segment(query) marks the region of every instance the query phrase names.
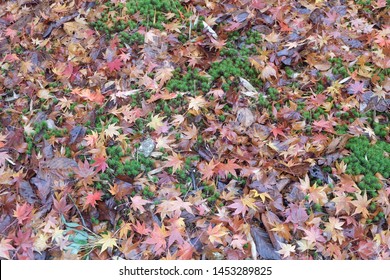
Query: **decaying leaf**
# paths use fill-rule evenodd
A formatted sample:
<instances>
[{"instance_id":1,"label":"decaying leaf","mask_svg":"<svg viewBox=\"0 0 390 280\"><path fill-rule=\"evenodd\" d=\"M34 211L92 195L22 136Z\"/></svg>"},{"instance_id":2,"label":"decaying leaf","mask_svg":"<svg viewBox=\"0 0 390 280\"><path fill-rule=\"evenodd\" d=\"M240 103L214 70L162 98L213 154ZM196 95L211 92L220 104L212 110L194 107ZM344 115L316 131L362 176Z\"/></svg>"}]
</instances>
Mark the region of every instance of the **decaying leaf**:
<instances>
[{"instance_id":1,"label":"decaying leaf","mask_svg":"<svg viewBox=\"0 0 390 280\"><path fill-rule=\"evenodd\" d=\"M258 255L263 259L268 260L280 260L280 256L276 251L272 244L270 243L269 238L269 237L266 232L261 229L257 227L251 227L250 231L253 238L254 242L255 243Z\"/></svg>"}]
</instances>

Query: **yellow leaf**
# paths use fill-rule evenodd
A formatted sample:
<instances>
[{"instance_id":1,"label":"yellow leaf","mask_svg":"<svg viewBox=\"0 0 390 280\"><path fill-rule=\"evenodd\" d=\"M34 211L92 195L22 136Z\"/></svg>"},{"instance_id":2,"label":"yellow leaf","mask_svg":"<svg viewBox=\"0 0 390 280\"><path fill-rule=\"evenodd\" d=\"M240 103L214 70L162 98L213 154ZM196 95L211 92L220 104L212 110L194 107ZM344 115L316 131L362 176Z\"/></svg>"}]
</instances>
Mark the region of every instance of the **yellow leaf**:
<instances>
[{"instance_id":1,"label":"yellow leaf","mask_svg":"<svg viewBox=\"0 0 390 280\"><path fill-rule=\"evenodd\" d=\"M161 87L168 81L172 78L173 74L174 68L170 67L163 67L165 68L161 68L156 71L155 80L160 82L159 86Z\"/></svg>"},{"instance_id":2,"label":"yellow leaf","mask_svg":"<svg viewBox=\"0 0 390 280\"><path fill-rule=\"evenodd\" d=\"M50 237L44 234L38 234L35 240L34 241L34 249L38 252L42 252L46 250L49 246L47 243L47 242L49 238Z\"/></svg>"},{"instance_id":3,"label":"yellow leaf","mask_svg":"<svg viewBox=\"0 0 390 280\"><path fill-rule=\"evenodd\" d=\"M255 198L260 197L260 198L264 204L266 198L267 198L272 201L273 200L268 193L264 192L262 193L258 193L257 190L251 190L250 192L253 196Z\"/></svg>"},{"instance_id":4,"label":"yellow leaf","mask_svg":"<svg viewBox=\"0 0 390 280\"><path fill-rule=\"evenodd\" d=\"M109 248L113 249L114 247L118 247L116 241L117 239L112 237L111 232L108 232L108 234L103 234L101 239L96 242L97 245L102 245L102 247L100 253L101 253L108 249Z\"/></svg>"},{"instance_id":5,"label":"yellow leaf","mask_svg":"<svg viewBox=\"0 0 390 280\"><path fill-rule=\"evenodd\" d=\"M271 43L275 43L279 41L280 40L279 35L280 34L278 34L273 31L271 31L273 32L269 34L265 36L264 35L265 40Z\"/></svg>"},{"instance_id":6,"label":"yellow leaf","mask_svg":"<svg viewBox=\"0 0 390 280\"><path fill-rule=\"evenodd\" d=\"M30 72L30 74L33 70L33 65L31 61L21 61L20 68L22 73L25 74L28 72Z\"/></svg>"},{"instance_id":7,"label":"yellow leaf","mask_svg":"<svg viewBox=\"0 0 390 280\"><path fill-rule=\"evenodd\" d=\"M120 134L118 130L122 127L118 126L115 126L115 124L112 124L108 125L107 129L105 129L104 133L105 135L111 137L109 138L113 138L114 134L115 136L119 136Z\"/></svg>"},{"instance_id":8,"label":"yellow leaf","mask_svg":"<svg viewBox=\"0 0 390 280\"><path fill-rule=\"evenodd\" d=\"M207 233L209 236L208 238L211 243L215 243L214 242L218 243L223 244L223 241L220 239L229 233L226 227L222 226L223 224L221 223L212 228L210 224L207 231Z\"/></svg>"},{"instance_id":9,"label":"yellow leaf","mask_svg":"<svg viewBox=\"0 0 390 280\"><path fill-rule=\"evenodd\" d=\"M270 76L276 77L276 71L271 65L267 65L266 68L265 66L261 72L260 76L263 80L267 80L272 77Z\"/></svg>"},{"instance_id":10,"label":"yellow leaf","mask_svg":"<svg viewBox=\"0 0 390 280\"><path fill-rule=\"evenodd\" d=\"M190 98L189 107L189 109L193 109L198 113L200 109L204 107L207 103L207 101L201 96L197 96L194 98Z\"/></svg>"},{"instance_id":11,"label":"yellow leaf","mask_svg":"<svg viewBox=\"0 0 390 280\"><path fill-rule=\"evenodd\" d=\"M151 121L147 124L147 126L155 130L156 130L163 125L162 120L166 117L159 117L159 114L156 115L151 117Z\"/></svg>"}]
</instances>

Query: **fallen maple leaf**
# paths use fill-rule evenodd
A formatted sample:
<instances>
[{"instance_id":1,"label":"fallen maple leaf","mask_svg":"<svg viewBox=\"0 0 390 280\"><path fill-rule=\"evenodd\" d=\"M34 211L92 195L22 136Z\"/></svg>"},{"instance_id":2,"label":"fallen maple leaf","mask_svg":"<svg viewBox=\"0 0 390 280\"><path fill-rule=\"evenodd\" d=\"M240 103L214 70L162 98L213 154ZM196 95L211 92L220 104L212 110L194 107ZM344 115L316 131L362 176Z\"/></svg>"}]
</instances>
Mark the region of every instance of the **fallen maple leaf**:
<instances>
[{"instance_id":1,"label":"fallen maple leaf","mask_svg":"<svg viewBox=\"0 0 390 280\"><path fill-rule=\"evenodd\" d=\"M351 215L355 215L361 213L365 219L366 218L367 218L369 214L368 208L372 199L367 200L367 195L365 191L363 195L356 193L356 200L351 201L351 204L355 206L356 208L353 214Z\"/></svg>"},{"instance_id":2,"label":"fallen maple leaf","mask_svg":"<svg viewBox=\"0 0 390 280\"><path fill-rule=\"evenodd\" d=\"M152 115L151 120L147 125L149 127L155 130L156 130L162 126L163 126L163 122L161 121L166 117L159 117L159 114L155 115Z\"/></svg>"},{"instance_id":3,"label":"fallen maple leaf","mask_svg":"<svg viewBox=\"0 0 390 280\"><path fill-rule=\"evenodd\" d=\"M233 162L236 160L231 159L230 158L226 164L219 162L216 168L216 170L218 173L222 178L226 178L228 174L232 174L235 177L237 177L237 174L235 170L241 168L241 166Z\"/></svg>"},{"instance_id":4,"label":"fallen maple leaf","mask_svg":"<svg viewBox=\"0 0 390 280\"><path fill-rule=\"evenodd\" d=\"M259 208L254 204L256 200L250 195L249 196L248 194L243 197L239 199L235 199L233 204L232 204L227 207L231 208L236 209L233 215L242 214L243 217L248 210L248 206L251 209L256 210Z\"/></svg>"},{"instance_id":5,"label":"fallen maple leaf","mask_svg":"<svg viewBox=\"0 0 390 280\"><path fill-rule=\"evenodd\" d=\"M118 71L120 70L123 65L123 63L121 59L120 58L116 58L116 59L110 62L107 62L107 66L111 72Z\"/></svg>"},{"instance_id":6,"label":"fallen maple leaf","mask_svg":"<svg viewBox=\"0 0 390 280\"><path fill-rule=\"evenodd\" d=\"M16 210L14 210L14 214L13 216L17 218L19 224L21 225L27 222L32 219L32 214L33 206L27 203L25 203L22 205L17 204L16 206Z\"/></svg>"},{"instance_id":7,"label":"fallen maple leaf","mask_svg":"<svg viewBox=\"0 0 390 280\"><path fill-rule=\"evenodd\" d=\"M158 81L159 81L159 86L160 88L168 81L173 77L173 74L174 68L170 67L163 67L165 68L160 68L156 71L155 80Z\"/></svg>"},{"instance_id":8,"label":"fallen maple leaf","mask_svg":"<svg viewBox=\"0 0 390 280\"><path fill-rule=\"evenodd\" d=\"M185 225L184 218L179 218L175 217L171 219L169 219L169 221L171 225L166 227L169 229L169 233L168 246L169 248L175 241L178 245L182 245L185 242L183 238L183 236L185 233Z\"/></svg>"},{"instance_id":9,"label":"fallen maple leaf","mask_svg":"<svg viewBox=\"0 0 390 280\"><path fill-rule=\"evenodd\" d=\"M160 213L161 219L162 220L167 216L172 217L176 217L181 215L181 210L184 209L189 213L193 215L193 214L192 210L190 206L193 205L189 202L184 202L180 197L176 197L176 199L174 200L165 200L159 204L157 208L156 213Z\"/></svg>"},{"instance_id":10,"label":"fallen maple leaf","mask_svg":"<svg viewBox=\"0 0 390 280\"><path fill-rule=\"evenodd\" d=\"M13 240L12 239L8 239L2 238L0 242L0 258L9 259L10 259L9 252L10 251L16 249L9 243Z\"/></svg>"},{"instance_id":11,"label":"fallen maple leaf","mask_svg":"<svg viewBox=\"0 0 390 280\"><path fill-rule=\"evenodd\" d=\"M86 200L84 204L84 208L87 208L88 205L90 205L95 208L96 204L96 201L100 201L103 193L101 191L97 191L97 192L87 194Z\"/></svg>"},{"instance_id":12,"label":"fallen maple leaf","mask_svg":"<svg viewBox=\"0 0 390 280\"><path fill-rule=\"evenodd\" d=\"M272 77L276 77L276 71L271 65L267 65L266 68L265 66L261 72L260 76L263 80L267 80L271 78Z\"/></svg>"},{"instance_id":13,"label":"fallen maple leaf","mask_svg":"<svg viewBox=\"0 0 390 280\"><path fill-rule=\"evenodd\" d=\"M243 246L249 242L245 239L243 234L235 234L231 237L233 238L230 244L232 245L232 247L240 250L243 251Z\"/></svg>"},{"instance_id":14,"label":"fallen maple leaf","mask_svg":"<svg viewBox=\"0 0 390 280\"><path fill-rule=\"evenodd\" d=\"M285 258L289 257L291 253L295 253L295 249L296 247L295 245L287 244L279 242L281 249L278 251L277 252L284 256L282 257Z\"/></svg>"},{"instance_id":15,"label":"fallen maple leaf","mask_svg":"<svg viewBox=\"0 0 390 280\"><path fill-rule=\"evenodd\" d=\"M354 94L363 93L365 90L364 83L360 81L355 81L355 82L350 84L347 90L349 94Z\"/></svg>"},{"instance_id":16,"label":"fallen maple leaf","mask_svg":"<svg viewBox=\"0 0 390 280\"><path fill-rule=\"evenodd\" d=\"M12 165L16 165L15 164L11 159L11 156L5 151L0 151L0 167L1 167L6 164L5 163L6 161L12 164Z\"/></svg>"},{"instance_id":17,"label":"fallen maple leaf","mask_svg":"<svg viewBox=\"0 0 390 280\"><path fill-rule=\"evenodd\" d=\"M219 224L213 227L210 224L207 231L209 241L213 244L215 243L224 244L224 243L221 238L227 235L228 233L228 229L225 227L224 227L222 223L219 223Z\"/></svg>"},{"instance_id":18,"label":"fallen maple leaf","mask_svg":"<svg viewBox=\"0 0 390 280\"><path fill-rule=\"evenodd\" d=\"M139 210L141 214L145 211L144 207L142 207L148 203L150 203L152 202L148 200L144 200L141 196L133 196L135 197L131 197L131 202L132 200L131 207L134 211Z\"/></svg>"},{"instance_id":19,"label":"fallen maple leaf","mask_svg":"<svg viewBox=\"0 0 390 280\"><path fill-rule=\"evenodd\" d=\"M102 246L101 249L100 254L109 248L112 249L115 247L118 247L116 241L117 239L112 237L112 233L110 232L106 233L108 234L102 234L101 238L97 241L96 242L97 245L101 245Z\"/></svg>"},{"instance_id":20,"label":"fallen maple leaf","mask_svg":"<svg viewBox=\"0 0 390 280\"><path fill-rule=\"evenodd\" d=\"M119 136L120 134L120 132L118 130L122 128L119 126L114 125L116 124L109 124L107 128L104 130L104 134L109 137L112 138L113 138L115 134L115 136Z\"/></svg>"},{"instance_id":21,"label":"fallen maple leaf","mask_svg":"<svg viewBox=\"0 0 390 280\"><path fill-rule=\"evenodd\" d=\"M160 255L166 248L167 247L167 243L165 239L169 234L165 229L164 225L161 226L161 229L155 222L154 225L153 230L150 235L145 241L146 244L153 245L153 251L156 255Z\"/></svg>"},{"instance_id":22,"label":"fallen maple leaf","mask_svg":"<svg viewBox=\"0 0 390 280\"><path fill-rule=\"evenodd\" d=\"M203 97L199 95L194 98L191 97L189 103L189 109L193 109L197 114L200 110L200 109L206 106L207 102Z\"/></svg>"},{"instance_id":23,"label":"fallen maple leaf","mask_svg":"<svg viewBox=\"0 0 390 280\"><path fill-rule=\"evenodd\" d=\"M135 225L133 224L132 226L136 232L142 235L148 235L151 231L146 225L146 223L142 223L137 220Z\"/></svg>"},{"instance_id":24,"label":"fallen maple leaf","mask_svg":"<svg viewBox=\"0 0 390 280\"><path fill-rule=\"evenodd\" d=\"M184 161L183 161L181 156L180 155L175 153L176 152L172 152L173 155L172 156L168 156L164 166L165 168L170 167L172 167L173 168L172 173L175 173L177 169L181 169L183 167Z\"/></svg>"},{"instance_id":25,"label":"fallen maple leaf","mask_svg":"<svg viewBox=\"0 0 390 280\"><path fill-rule=\"evenodd\" d=\"M198 166L198 168L202 176L201 180L208 180L212 178L212 175L213 177L215 173L214 169L218 164L217 162L216 164L212 158L206 165L204 162L201 162Z\"/></svg>"},{"instance_id":26,"label":"fallen maple leaf","mask_svg":"<svg viewBox=\"0 0 390 280\"><path fill-rule=\"evenodd\" d=\"M359 189L356 184L353 180L351 176L346 174L341 174L340 177L340 182L337 186L336 188L341 191L353 193L357 191L359 191Z\"/></svg>"},{"instance_id":27,"label":"fallen maple leaf","mask_svg":"<svg viewBox=\"0 0 390 280\"><path fill-rule=\"evenodd\" d=\"M183 135L184 133L183 139L191 140L192 139L196 139L196 138L198 135L198 130L194 124L192 124L192 129L189 129L185 131L183 131Z\"/></svg>"},{"instance_id":28,"label":"fallen maple leaf","mask_svg":"<svg viewBox=\"0 0 390 280\"><path fill-rule=\"evenodd\" d=\"M313 124L313 128L315 131L322 132L320 131L324 130L330 133L334 133L336 131L334 131L332 122L325 120L322 116L321 119L318 121L314 121Z\"/></svg>"},{"instance_id":29,"label":"fallen maple leaf","mask_svg":"<svg viewBox=\"0 0 390 280\"><path fill-rule=\"evenodd\" d=\"M319 242L322 243L326 242L326 240L323 235L323 233L321 229L315 226L312 226L308 229L303 228L301 229L305 232L306 236L301 239L307 240L310 243L315 243Z\"/></svg>"},{"instance_id":30,"label":"fallen maple leaf","mask_svg":"<svg viewBox=\"0 0 390 280\"><path fill-rule=\"evenodd\" d=\"M5 36L9 37L12 41L15 38L18 32L19 31L9 28L8 27L5 31Z\"/></svg>"},{"instance_id":31,"label":"fallen maple leaf","mask_svg":"<svg viewBox=\"0 0 390 280\"><path fill-rule=\"evenodd\" d=\"M108 168L108 164L106 162L107 159L103 156L97 156L99 157L95 157L94 160L95 162L90 166L97 167L96 172L102 171L103 173Z\"/></svg>"}]
</instances>

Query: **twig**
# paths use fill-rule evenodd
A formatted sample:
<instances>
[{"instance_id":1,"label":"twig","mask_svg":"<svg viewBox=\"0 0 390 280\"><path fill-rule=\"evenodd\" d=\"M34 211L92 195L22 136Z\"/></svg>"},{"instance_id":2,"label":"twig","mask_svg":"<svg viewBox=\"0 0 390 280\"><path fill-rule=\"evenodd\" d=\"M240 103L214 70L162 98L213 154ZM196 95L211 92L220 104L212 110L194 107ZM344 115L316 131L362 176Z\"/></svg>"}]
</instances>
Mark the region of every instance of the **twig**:
<instances>
[{"instance_id":1,"label":"twig","mask_svg":"<svg viewBox=\"0 0 390 280\"><path fill-rule=\"evenodd\" d=\"M79 209L74 200L70 195L69 193L68 196L73 203L80 217L83 227L87 228L86 224L85 223L84 219Z\"/></svg>"}]
</instances>

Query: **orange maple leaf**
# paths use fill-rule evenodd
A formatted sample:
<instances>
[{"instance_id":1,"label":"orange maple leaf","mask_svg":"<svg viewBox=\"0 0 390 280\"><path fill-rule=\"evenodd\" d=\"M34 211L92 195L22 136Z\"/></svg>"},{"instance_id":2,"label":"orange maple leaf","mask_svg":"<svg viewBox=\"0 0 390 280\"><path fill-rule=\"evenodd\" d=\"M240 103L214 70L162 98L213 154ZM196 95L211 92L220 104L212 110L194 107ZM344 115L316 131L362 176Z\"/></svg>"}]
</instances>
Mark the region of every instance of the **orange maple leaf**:
<instances>
[{"instance_id":1,"label":"orange maple leaf","mask_svg":"<svg viewBox=\"0 0 390 280\"><path fill-rule=\"evenodd\" d=\"M363 196L360 194L356 194L356 200L352 201L351 200L351 204L355 206L356 208L353 214L351 215L355 215L361 213L365 219L366 218L370 215L369 214L368 208L372 199L367 200L367 195L365 191L363 195Z\"/></svg>"},{"instance_id":2,"label":"orange maple leaf","mask_svg":"<svg viewBox=\"0 0 390 280\"><path fill-rule=\"evenodd\" d=\"M169 234L165 229L164 225L161 226L161 229L155 222L154 225L153 230L150 235L145 241L146 244L153 245L153 249L152 250L156 255L160 255L166 248L167 247L167 243L165 239Z\"/></svg>"},{"instance_id":3,"label":"orange maple leaf","mask_svg":"<svg viewBox=\"0 0 390 280\"><path fill-rule=\"evenodd\" d=\"M208 180L212 178L212 177L215 173L214 168L220 163L215 163L213 159L211 159L209 163L205 164L206 163L202 162L198 165L198 168L202 176L201 180Z\"/></svg>"},{"instance_id":4,"label":"orange maple leaf","mask_svg":"<svg viewBox=\"0 0 390 280\"><path fill-rule=\"evenodd\" d=\"M184 161L183 161L181 156L180 155L175 153L176 152L172 152L173 154L172 156L168 156L167 159L169 160L165 163L164 167L172 167L173 169L172 173L175 173L177 169L181 169L183 165Z\"/></svg>"},{"instance_id":5,"label":"orange maple leaf","mask_svg":"<svg viewBox=\"0 0 390 280\"><path fill-rule=\"evenodd\" d=\"M209 241L213 244L215 243L224 244L224 241L222 241L222 238L228 234L228 229L225 227L224 227L222 223L219 224L213 227L210 224L207 231Z\"/></svg>"},{"instance_id":6,"label":"orange maple leaf","mask_svg":"<svg viewBox=\"0 0 390 280\"><path fill-rule=\"evenodd\" d=\"M226 178L229 173L233 175L235 177L237 177L236 169L240 169L241 167L241 166L233 162L236 160L231 159L230 158L226 164L222 163L218 163L216 169L218 173L222 178Z\"/></svg>"},{"instance_id":7,"label":"orange maple leaf","mask_svg":"<svg viewBox=\"0 0 390 280\"><path fill-rule=\"evenodd\" d=\"M244 197L237 199L235 199L233 204L232 204L227 207L235 209L235 211L233 214L233 215L242 214L242 216L244 216L248 210L248 208L250 208L254 210L257 210L258 207L254 204L256 200L250 195L245 195Z\"/></svg>"}]
</instances>

